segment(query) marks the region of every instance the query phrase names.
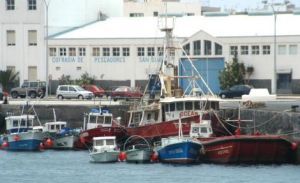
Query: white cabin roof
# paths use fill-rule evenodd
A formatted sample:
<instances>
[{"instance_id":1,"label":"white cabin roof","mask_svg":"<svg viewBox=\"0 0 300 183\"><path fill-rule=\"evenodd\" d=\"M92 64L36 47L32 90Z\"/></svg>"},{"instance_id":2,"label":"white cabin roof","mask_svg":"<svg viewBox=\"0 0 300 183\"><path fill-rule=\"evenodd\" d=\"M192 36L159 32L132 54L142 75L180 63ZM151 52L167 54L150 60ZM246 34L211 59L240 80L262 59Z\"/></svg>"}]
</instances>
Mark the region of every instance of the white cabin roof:
<instances>
[{"instance_id":1,"label":"white cabin roof","mask_svg":"<svg viewBox=\"0 0 300 183\"><path fill-rule=\"evenodd\" d=\"M15 120L13 119L17 120L22 119L27 119L31 120L35 118L35 116L33 115L20 115L18 116L9 116L4 119L7 120Z\"/></svg>"},{"instance_id":2,"label":"white cabin roof","mask_svg":"<svg viewBox=\"0 0 300 183\"><path fill-rule=\"evenodd\" d=\"M193 96L189 97L189 96L187 97L167 97L160 100L161 103L179 102L198 101L214 101L219 102L223 100L221 99L220 98L216 96L217 97L212 96L204 97L197 96L199 97L191 97Z\"/></svg>"},{"instance_id":3,"label":"white cabin roof","mask_svg":"<svg viewBox=\"0 0 300 183\"><path fill-rule=\"evenodd\" d=\"M101 140L112 139L116 139L116 137L114 136L105 136L101 137L93 137L94 142L96 140Z\"/></svg>"},{"instance_id":4,"label":"white cabin roof","mask_svg":"<svg viewBox=\"0 0 300 183\"><path fill-rule=\"evenodd\" d=\"M54 122L48 122L44 124L46 125L65 125L68 123L65 121L56 121Z\"/></svg>"},{"instance_id":5,"label":"white cabin roof","mask_svg":"<svg viewBox=\"0 0 300 183\"><path fill-rule=\"evenodd\" d=\"M174 36L183 38L190 37L201 30L206 32L215 37L224 37L273 36L274 34L274 15L230 15L228 16L190 16L176 17L173 34ZM159 28L159 19L156 17L113 17L104 21L100 21L80 27L76 29L53 36L51 39L101 39L112 38L116 39L121 38L162 38L166 35ZM296 23L300 21L300 15L288 14L277 14L277 36L289 36L300 35L300 26Z\"/></svg>"}]
</instances>

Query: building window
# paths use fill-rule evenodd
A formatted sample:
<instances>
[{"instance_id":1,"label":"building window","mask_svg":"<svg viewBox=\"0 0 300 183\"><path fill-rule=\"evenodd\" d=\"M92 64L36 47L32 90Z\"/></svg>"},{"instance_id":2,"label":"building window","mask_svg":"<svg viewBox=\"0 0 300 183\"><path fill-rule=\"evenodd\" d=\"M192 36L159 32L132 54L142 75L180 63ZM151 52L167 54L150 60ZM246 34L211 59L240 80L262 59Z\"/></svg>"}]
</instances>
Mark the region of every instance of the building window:
<instances>
[{"instance_id":1,"label":"building window","mask_svg":"<svg viewBox=\"0 0 300 183\"><path fill-rule=\"evenodd\" d=\"M157 50L158 56L163 56L164 50L164 48L162 47L157 47Z\"/></svg>"},{"instance_id":2,"label":"building window","mask_svg":"<svg viewBox=\"0 0 300 183\"><path fill-rule=\"evenodd\" d=\"M184 57L186 55L190 55L190 43L189 43L183 46L184 53L183 51L183 53Z\"/></svg>"},{"instance_id":3,"label":"building window","mask_svg":"<svg viewBox=\"0 0 300 183\"><path fill-rule=\"evenodd\" d=\"M82 47L80 48L79 49L79 56L86 56L86 49Z\"/></svg>"},{"instance_id":4,"label":"building window","mask_svg":"<svg viewBox=\"0 0 300 183\"><path fill-rule=\"evenodd\" d=\"M204 48L204 54L207 55L211 55L211 48L212 46L211 41L205 40L204 42L204 46L205 50Z\"/></svg>"},{"instance_id":5,"label":"building window","mask_svg":"<svg viewBox=\"0 0 300 183\"><path fill-rule=\"evenodd\" d=\"M59 55L62 56L66 56L66 48L60 48L59 51Z\"/></svg>"},{"instance_id":6,"label":"building window","mask_svg":"<svg viewBox=\"0 0 300 183\"><path fill-rule=\"evenodd\" d=\"M230 46L230 55L234 55L238 54L238 46Z\"/></svg>"},{"instance_id":7,"label":"building window","mask_svg":"<svg viewBox=\"0 0 300 183\"><path fill-rule=\"evenodd\" d=\"M147 50L147 55L150 56L155 56L155 51L154 47L148 47Z\"/></svg>"},{"instance_id":8,"label":"building window","mask_svg":"<svg viewBox=\"0 0 300 183\"><path fill-rule=\"evenodd\" d=\"M16 45L15 38L15 31L13 30L7 30L7 46L15 46Z\"/></svg>"},{"instance_id":9,"label":"building window","mask_svg":"<svg viewBox=\"0 0 300 183\"><path fill-rule=\"evenodd\" d=\"M281 55L285 55L286 53L286 45L279 45L278 48L278 54Z\"/></svg>"},{"instance_id":10,"label":"building window","mask_svg":"<svg viewBox=\"0 0 300 183\"><path fill-rule=\"evenodd\" d=\"M92 52L92 56L100 56L100 48L98 47L94 47Z\"/></svg>"},{"instance_id":11,"label":"building window","mask_svg":"<svg viewBox=\"0 0 300 183\"><path fill-rule=\"evenodd\" d=\"M194 51L194 55L200 55L201 53L201 42L202 41L198 40L193 42L194 49L193 53Z\"/></svg>"},{"instance_id":12,"label":"building window","mask_svg":"<svg viewBox=\"0 0 300 183\"><path fill-rule=\"evenodd\" d=\"M123 48L122 47L123 56L130 56L130 49L127 47Z\"/></svg>"},{"instance_id":13,"label":"building window","mask_svg":"<svg viewBox=\"0 0 300 183\"><path fill-rule=\"evenodd\" d=\"M106 47L102 48L103 57L104 56L110 56L110 48Z\"/></svg>"},{"instance_id":14,"label":"building window","mask_svg":"<svg viewBox=\"0 0 300 183\"><path fill-rule=\"evenodd\" d=\"M120 48L113 48L113 56L120 56Z\"/></svg>"},{"instance_id":15,"label":"building window","mask_svg":"<svg viewBox=\"0 0 300 183\"><path fill-rule=\"evenodd\" d=\"M9 10L14 10L15 8L15 0L6 0L6 9Z\"/></svg>"},{"instance_id":16,"label":"building window","mask_svg":"<svg viewBox=\"0 0 300 183\"><path fill-rule=\"evenodd\" d=\"M35 30L29 30L28 33L28 42L29 46L37 46L37 31Z\"/></svg>"},{"instance_id":17,"label":"building window","mask_svg":"<svg viewBox=\"0 0 300 183\"><path fill-rule=\"evenodd\" d=\"M263 45L263 55L270 55L270 46L268 45Z\"/></svg>"},{"instance_id":18,"label":"building window","mask_svg":"<svg viewBox=\"0 0 300 183\"><path fill-rule=\"evenodd\" d=\"M8 66L6 67L8 71L9 69L12 73L16 73L16 67L14 66Z\"/></svg>"},{"instance_id":19,"label":"building window","mask_svg":"<svg viewBox=\"0 0 300 183\"><path fill-rule=\"evenodd\" d=\"M130 13L129 16L132 17L144 17L144 13Z\"/></svg>"},{"instance_id":20,"label":"building window","mask_svg":"<svg viewBox=\"0 0 300 183\"><path fill-rule=\"evenodd\" d=\"M241 55L248 55L249 53L249 47L247 46L241 46Z\"/></svg>"},{"instance_id":21,"label":"building window","mask_svg":"<svg viewBox=\"0 0 300 183\"><path fill-rule=\"evenodd\" d=\"M217 43L215 43L215 55L222 55L222 45L221 45Z\"/></svg>"},{"instance_id":22,"label":"building window","mask_svg":"<svg viewBox=\"0 0 300 183\"><path fill-rule=\"evenodd\" d=\"M69 56L76 56L76 48L72 47L70 48L69 49Z\"/></svg>"},{"instance_id":23,"label":"building window","mask_svg":"<svg viewBox=\"0 0 300 183\"><path fill-rule=\"evenodd\" d=\"M82 68L80 66L75 68L77 69L75 70L80 71Z\"/></svg>"},{"instance_id":24,"label":"building window","mask_svg":"<svg viewBox=\"0 0 300 183\"><path fill-rule=\"evenodd\" d=\"M53 57L54 56L56 56L56 48L49 48L49 55Z\"/></svg>"},{"instance_id":25,"label":"building window","mask_svg":"<svg viewBox=\"0 0 300 183\"><path fill-rule=\"evenodd\" d=\"M195 13L187 13L187 16L195 16Z\"/></svg>"},{"instance_id":26,"label":"building window","mask_svg":"<svg viewBox=\"0 0 300 183\"><path fill-rule=\"evenodd\" d=\"M137 48L138 54L138 56L144 56L145 55L144 50L144 48L143 47L139 47Z\"/></svg>"},{"instance_id":27,"label":"building window","mask_svg":"<svg viewBox=\"0 0 300 183\"><path fill-rule=\"evenodd\" d=\"M56 67L56 71L60 71L61 69L61 67Z\"/></svg>"},{"instance_id":28,"label":"building window","mask_svg":"<svg viewBox=\"0 0 300 183\"><path fill-rule=\"evenodd\" d=\"M28 10L36 10L36 0L28 0Z\"/></svg>"},{"instance_id":29,"label":"building window","mask_svg":"<svg viewBox=\"0 0 300 183\"><path fill-rule=\"evenodd\" d=\"M252 55L259 55L260 53L260 49L258 45L254 45L252 46L251 47Z\"/></svg>"},{"instance_id":30,"label":"building window","mask_svg":"<svg viewBox=\"0 0 300 183\"><path fill-rule=\"evenodd\" d=\"M289 54L292 55L297 55L298 53L298 46L296 45L289 45Z\"/></svg>"},{"instance_id":31,"label":"building window","mask_svg":"<svg viewBox=\"0 0 300 183\"><path fill-rule=\"evenodd\" d=\"M153 11L153 16L156 17L158 16L158 12L156 10L154 13Z\"/></svg>"}]
</instances>

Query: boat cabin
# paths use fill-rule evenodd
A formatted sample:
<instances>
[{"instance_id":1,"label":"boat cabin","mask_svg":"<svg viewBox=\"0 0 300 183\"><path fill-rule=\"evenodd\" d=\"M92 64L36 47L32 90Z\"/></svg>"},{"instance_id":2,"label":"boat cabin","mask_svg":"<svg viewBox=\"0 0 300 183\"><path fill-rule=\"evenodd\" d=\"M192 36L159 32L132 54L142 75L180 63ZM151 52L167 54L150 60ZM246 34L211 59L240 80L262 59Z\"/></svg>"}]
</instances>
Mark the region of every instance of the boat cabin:
<instances>
[{"instance_id":1,"label":"boat cabin","mask_svg":"<svg viewBox=\"0 0 300 183\"><path fill-rule=\"evenodd\" d=\"M114 136L104 136L102 137L94 137L93 140L93 151L102 151L112 149L116 150L117 148L116 141L116 137Z\"/></svg>"},{"instance_id":2,"label":"boat cabin","mask_svg":"<svg viewBox=\"0 0 300 183\"><path fill-rule=\"evenodd\" d=\"M199 123L191 123L190 133L190 137L194 137L196 138L203 137L205 138L212 137L213 133L211 125L211 120L203 120Z\"/></svg>"},{"instance_id":3,"label":"boat cabin","mask_svg":"<svg viewBox=\"0 0 300 183\"><path fill-rule=\"evenodd\" d=\"M67 122L63 121L56 121L54 122L49 122L45 123L43 131L46 131L51 133L55 133L59 132L63 129L66 128L67 124Z\"/></svg>"},{"instance_id":4,"label":"boat cabin","mask_svg":"<svg viewBox=\"0 0 300 183\"><path fill-rule=\"evenodd\" d=\"M8 134L15 133L25 132L29 131L33 129L33 123L35 118L34 115L22 115L20 116L9 116L5 118L6 122L6 129Z\"/></svg>"},{"instance_id":5,"label":"boat cabin","mask_svg":"<svg viewBox=\"0 0 300 183\"><path fill-rule=\"evenodd\" d=\"M86 122L87 120L86 129L90 129L100 127L110 127L112 126L112 122L113 116L112 118L112 113L111 113L107 110L102 110L98 111L93 111L88 114L85 119Z\"/></svg>"}]
</instances>

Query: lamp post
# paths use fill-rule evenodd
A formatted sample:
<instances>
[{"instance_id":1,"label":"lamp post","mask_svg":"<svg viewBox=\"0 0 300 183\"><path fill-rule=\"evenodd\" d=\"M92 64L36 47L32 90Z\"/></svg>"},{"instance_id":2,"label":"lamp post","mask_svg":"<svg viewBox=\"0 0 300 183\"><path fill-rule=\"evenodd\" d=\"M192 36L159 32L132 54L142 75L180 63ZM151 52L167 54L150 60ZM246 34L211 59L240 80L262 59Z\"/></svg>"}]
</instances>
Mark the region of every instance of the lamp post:
<instances>
[{"instance_id":1,"label":"lamp post","mask_svg":"<svg viewBox=\"0 0 300 183\"><path fill-rule=\"evenodd\" d=\"M268 3L268 1L267 0L263 0L262 3L271 7L274 17L274 33L273 37L274 43L274 55L273 72L273 76L271 88L272 89L272 93L275 94L277 93L277 64L276 66L277 62L277 11L276 11L274 6L285 6L289 4L289 2L288 0L284 0L284 3Z\"/></svg>"},{"instance_id":2,"label":"lamp post","mask_svg":"<svg viewBox=\"0 0 300 183\"><path fill-rule=\"evenodd\" d=\"M45 70L46 78L46 85L45 98L48 98L48 95L49 91L48 90L49 84L48 63L49 65L48 60L49 56L48 55L48 48L49 50L48 45L48 13L50 0L46 1L48 0L43 0L43 2L45 6L45 11L46 17L45 24L46 22L45 35L45 39L46 49L45 53L46 57L46 66Z\"/></svg>"}]
</instances>

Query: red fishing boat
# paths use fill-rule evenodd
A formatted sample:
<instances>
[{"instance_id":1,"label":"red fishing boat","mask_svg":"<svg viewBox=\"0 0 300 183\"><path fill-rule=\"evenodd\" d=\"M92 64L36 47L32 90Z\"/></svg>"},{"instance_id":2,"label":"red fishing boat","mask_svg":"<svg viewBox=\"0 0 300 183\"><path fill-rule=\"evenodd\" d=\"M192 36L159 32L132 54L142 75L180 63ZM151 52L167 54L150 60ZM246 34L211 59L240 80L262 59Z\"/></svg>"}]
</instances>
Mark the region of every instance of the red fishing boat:
<instances>
[{"instance_id":1,"label":"red fishing boat","mask_svg":"<svg viewBox=\"0 0 300 183\"><path fill-rule=\"evenodd\" d=\"M110 136L116 136L117 141L119 141L126 140L127 136L126 129L122 126L120 126L116 119L113 119L113 115L108 110L102 109L92 109L92 111L84 116L84 123L83 130L79 135L79 139L76 143L76 147L79 148L83 148L85 149L92 146L93 141L93 137Z\"/></svg>"}]
</instances>

